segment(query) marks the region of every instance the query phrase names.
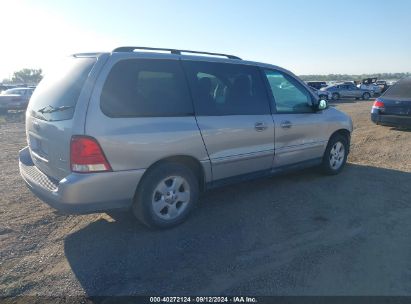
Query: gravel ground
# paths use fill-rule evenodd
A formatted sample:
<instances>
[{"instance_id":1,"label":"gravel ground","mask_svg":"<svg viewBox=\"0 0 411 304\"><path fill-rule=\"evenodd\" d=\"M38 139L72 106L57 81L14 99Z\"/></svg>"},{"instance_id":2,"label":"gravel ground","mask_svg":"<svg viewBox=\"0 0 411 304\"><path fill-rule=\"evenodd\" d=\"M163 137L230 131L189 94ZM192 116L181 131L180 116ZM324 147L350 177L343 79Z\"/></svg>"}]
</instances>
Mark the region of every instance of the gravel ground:
<instances>
[{"instance_id":1,"label":"gravel ground","mask_svg":"<svg viewBox=\"0 0 411 304\"><path fill-rule=\"evenodd\" d=\"M322 176L316 169L221 188L205 194L201 199L201 203L186 223L168 231L150 231L136 222L125 212L79 216L60 215L38 200L25 186L18 173L17 153L25 144L23 116L15 114L0 118L0 194L0 296L29 295L60 296L75 295L282 295L411 295L411 199L411 132L373 125L369 120L370 102L347 102L338 103L337 107L352 116L355 126L348 166L339 176Z\"/></svg>"}]
</instances>

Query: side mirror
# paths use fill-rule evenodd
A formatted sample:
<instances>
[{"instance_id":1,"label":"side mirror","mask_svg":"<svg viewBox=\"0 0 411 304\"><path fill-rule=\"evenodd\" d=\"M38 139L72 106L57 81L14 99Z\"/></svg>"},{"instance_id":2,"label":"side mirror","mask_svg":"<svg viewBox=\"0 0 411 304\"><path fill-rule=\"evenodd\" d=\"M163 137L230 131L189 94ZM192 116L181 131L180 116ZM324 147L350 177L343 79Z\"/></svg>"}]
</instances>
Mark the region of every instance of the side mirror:
<instances>
[{"instance_id":1,"label":"side mirror","mask_svg":"<svg viewBox=\"0 0 411 304\"><path fill-rule=\"evenodd\" d=\"M328 108L328 102L326 100L323 99L319 100L319 101L317 105L317 110L322 111L320 110L324 110Z\"/></svg>"}]
</instances>

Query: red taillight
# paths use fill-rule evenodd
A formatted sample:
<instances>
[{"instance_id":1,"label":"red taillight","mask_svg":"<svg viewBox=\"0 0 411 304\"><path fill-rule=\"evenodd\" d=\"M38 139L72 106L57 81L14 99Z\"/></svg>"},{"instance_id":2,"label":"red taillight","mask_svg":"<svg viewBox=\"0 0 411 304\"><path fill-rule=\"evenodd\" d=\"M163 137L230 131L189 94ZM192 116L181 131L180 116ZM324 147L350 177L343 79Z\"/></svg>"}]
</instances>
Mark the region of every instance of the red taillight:
<instances>
[{"instance_id":1,"label":"red taillight","mask_svg":"<svg viewBox=\"0 0 411 304\"><path fill-rule=\"evenodd\" d=\"M384 104L381 100L377 99L376 99L373 105L373 108L379 109L383 109L385 105Z\"/></svg>"},{"instance_id":2,"label":"red taillight","mask_svg":"<svg viewBox=\"0 0 411 304\"><path fill-rule=\"evenodd\" d=\"M106 158L99 144L94 138L85 136L73 136L71 140L70 153L71 167L71 171L81 173L98 172L111 171L111 167Z\"/></svg>"}]
</instances>

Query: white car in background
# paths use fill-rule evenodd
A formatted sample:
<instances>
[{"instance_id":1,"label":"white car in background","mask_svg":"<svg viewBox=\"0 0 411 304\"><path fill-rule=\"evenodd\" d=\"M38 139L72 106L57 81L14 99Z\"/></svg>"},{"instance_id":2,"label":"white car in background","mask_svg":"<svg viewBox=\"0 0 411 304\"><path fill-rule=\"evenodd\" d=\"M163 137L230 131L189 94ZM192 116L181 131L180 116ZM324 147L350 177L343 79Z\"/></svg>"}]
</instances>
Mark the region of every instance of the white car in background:
<instances>
[{"instance_id":1,"label":"white car in background","mask_svg":"<svg viewBox=\"0 0 411 304\"><path fill-rule=\"evenodd\" d=\"M1 92L0 97L0 114L4 114L8 112L8 110L21 110L26 109L30 98L35 88L14 88Z\"/></svg>"},{"instance_id":2,"label":"white car in background","mask_svg":"<svg viewBox=\"0 0 411 304\"><path fill-rule=\"evenodd\" d=\"M332 98L332 93L327 91L322 90L318 90L314 88L310 87L310 88L314 94L315 93L320 99L327 100L331 100Z\"/></svg>"},{"instance_id":3,"label":"white car in background","mask_svg":"<svg viewBox=\"0 0 411 304\"><path fill-rule=\"evenodd\" d=\"M372 92L373 92L374 96L376 94L381 94L382 92L382 88L378 85L377 84L377 78L366 78L368 79L363 79L361 83L357 87L364 90L368 90Z\"/></svg>"}]
</instances>

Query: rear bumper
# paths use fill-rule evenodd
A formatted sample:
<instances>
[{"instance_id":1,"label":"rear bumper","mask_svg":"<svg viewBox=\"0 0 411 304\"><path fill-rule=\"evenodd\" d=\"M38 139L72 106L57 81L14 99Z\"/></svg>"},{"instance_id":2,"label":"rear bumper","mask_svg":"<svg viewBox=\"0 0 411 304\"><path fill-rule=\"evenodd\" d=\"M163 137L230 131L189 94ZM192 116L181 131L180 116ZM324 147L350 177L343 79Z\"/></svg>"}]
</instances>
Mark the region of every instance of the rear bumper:
<instances>
[{"instance_id":1,"label":"rear bumper","mask_svg":"<svg viewBox=\"0 0 411 304\"><path fill-rule=\"evenodd\" d=\"M41 172L33 163L28 146L19 152L19 162L20 174L32 192L43 201L52 207L64 213L79 214L98 212L113 209L130 207L132 203L136 188L145 170L134 170L85 174L81 174L73 173L59 181L53 179Z\"/></svg>"},{"instance_id":2,"label":"rear bumper","mask_svg":"<svg viewBox=\"0 0 411 304\"><path fill-rule=\"evenodd\" d=\"M384 115L373 113L371 115L371 119L375 124L379 125L395 127L411 127L411 116L390 115Z\"/></svg>"}]
</instances>

